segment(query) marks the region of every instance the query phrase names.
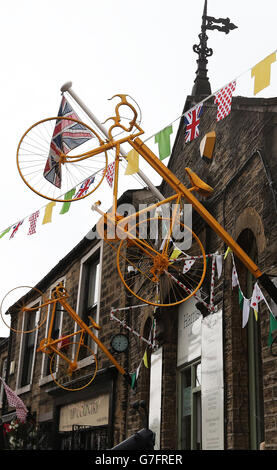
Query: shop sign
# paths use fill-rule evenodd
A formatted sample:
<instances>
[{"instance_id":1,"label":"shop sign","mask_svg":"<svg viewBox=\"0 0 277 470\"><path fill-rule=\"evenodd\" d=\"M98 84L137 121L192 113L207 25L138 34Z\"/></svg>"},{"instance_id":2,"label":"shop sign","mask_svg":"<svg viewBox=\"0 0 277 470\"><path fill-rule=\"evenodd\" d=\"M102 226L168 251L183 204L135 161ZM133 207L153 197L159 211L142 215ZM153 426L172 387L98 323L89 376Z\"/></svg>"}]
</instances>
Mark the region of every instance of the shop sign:
<instances>
[{"instance_id":1,"label":"shop sign","mask_svg":"<svg viewBox=\"0 0 277 470\"><path fill-rule=\"evenodd\" d=\"M108 424L109 408L109 394L101 395L95 398L90 399L86 401L82 401L75 403L69 404L60 408L60 414L59 431L71 431L73 425L79 425L99 426Z\"/></svg>"},{"instance_id":2,"label":"shop sign","mask_svg":"<svg viewBox=\"0 0 277 470\"><path fill-rule=\"evenodd\" d=\"M202 450L224 450L224 389L223 366L222 324L222 311L205 317L202 322L202 371L201 390L202 412Z\"/></svg>"},{"instance_id":3,"label":"shop sign","mask_svg":"<svg viewBox=\"0 0 277 470\"><path fill-rule=\"evenodd\" d=\"M189 300L181 304L179 308L178 315L178 341L177 362L177 366L180 366L189 362L197 358L201 355L201 321L202 315L197 309L195 305L197 300L193 299L189 299Z\"/></svg>"}]
</instances>

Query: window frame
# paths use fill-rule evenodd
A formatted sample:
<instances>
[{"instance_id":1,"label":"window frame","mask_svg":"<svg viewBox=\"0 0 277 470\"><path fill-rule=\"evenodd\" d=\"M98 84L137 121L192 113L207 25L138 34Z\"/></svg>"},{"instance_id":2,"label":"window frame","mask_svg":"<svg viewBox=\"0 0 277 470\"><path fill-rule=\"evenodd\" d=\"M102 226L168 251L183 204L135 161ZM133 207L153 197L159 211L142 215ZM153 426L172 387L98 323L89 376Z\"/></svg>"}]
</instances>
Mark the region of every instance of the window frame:
<instances>
[{"instance_id":1,"label":"window frame","mask_svg":"<svg viewBox=\"0 0 277 470\"><path fill-rule=\"evenodd\" d=\"M39 386L41 386L54 380L51 374L46 375L47 361L48 357L46 354L42 353L41 370L41 374L39 382ZM62 282L64 287L66 286L66 276L62 276L52 284L49 288L49 295L48 299L52 298L51 297L52 290L61 282ZM45 329L44 337L46 337L48 332L51 317L50 312L52 305L53 304L49 304L47 308L47 319ZM59 328L58 327L59 335L60 337L62 333L63 317L63 309L61 312Z\"/></svg>"},{"instance_id":2,"label":"window frame","mask_svg":"<svg viewBox=\"0 0 277 470\"><path fill-rule=\"evenodd\" d=\"M19 355L18 362L18 366L16 380L16 393L19 395L30 391L32 386L35 362L38 337L38 332L39 328L32 333L30 333L35 335L34 339L33 352L31 371L30 376L30 383L23 386L19 385L21 384L23 368L23 364L26 344L26 340L29 333L22 333L21 332L20 339ZM36 305L41 306L41 296L27 305L28 308L32 308ZM36 320L39 321L41 313L39 307L36 313ZM24 325L26 312L24 312L23 323Z\"/></svg>"},{"instance_id":3,"label":"window frame","mask_svg":"<svg viewBox=\"0 0 277 470\"><path fill-rule=\"evenodd\" d=\"M76 311L78 315L82 318L82 309L84 301L84 283L86 282L85 275L85 264L89 262L90 259L96 256L97 252L99 252L99 268L98 291L97 295L98 301L96 304L96 311L95 320L98 325L99 323L101 298L102 278L103 251L103 242L102 240L94 246L88 253L81 258L80 263L80 267L78 285L77 304ZM81 368L91 363L91 356L86 358L78 361L78 367ZM92 349L95 355L97 352L97 345L95 342ZM94 330L93 333L98 337L98 330ZM75 331L77 331L78 325L75 326Z\"/></svg>"},{"instance_id":4,"label":"window frame","mask_svg":"<svg viewBox=\"0 0 277 470\"><path fill-rule=\"evenodd\" d=\"M201 356L192 361L181 366L178 370L178 448L184 450L197 450L197 394L200 394L200 407L201 405L201 383L197 386L197 368L200 364L201 367ZM189 370L190 371L191 389L190 404L191 408L190 439L190 449L182 449L182 408L183 407L182 394L183 387L182 386L182 378L184 373ZM201 450L202 446L202 409L201 408L200 422L200 426L201 446L199 450Z\"/></svg>"}]
</instances>

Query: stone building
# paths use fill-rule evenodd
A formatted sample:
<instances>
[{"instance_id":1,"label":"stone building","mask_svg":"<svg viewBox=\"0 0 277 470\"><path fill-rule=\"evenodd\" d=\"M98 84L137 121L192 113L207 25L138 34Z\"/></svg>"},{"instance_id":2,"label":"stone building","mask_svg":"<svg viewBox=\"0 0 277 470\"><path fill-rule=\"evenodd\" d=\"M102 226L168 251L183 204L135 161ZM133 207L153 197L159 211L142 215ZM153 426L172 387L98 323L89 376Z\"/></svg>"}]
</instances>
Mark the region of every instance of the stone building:
<instances>
[{"instance_id":1,"label":"stone building","mask_svg":"<svg viewBox=\"0 0 277 470\"><path fill-rule=\"evenodd\" d=\"M260 302L257 318L251 308L247 324L243 327L238 284L232 286L232 271L235 263L241 291L246 299L250 300L256 280L233 254L224 257L228 248L196 212L192 213L192 229L202 241L206 253L211 255L206 277L200 292L200 301L193 297L176 307L126 309L136 305L136 301L125 288L118 275L114 245L96 238L84 237L37 285L43 296L32 292L25 297L28 306L34 307L48 298L57 284L62 282L68 293L70 305L84 321L88 321L90 315L101 328L96 334L126 372L137 375L136 387L131 386L100 347L91 346L98 359L98 370L92 384L82 389L82 381L92 376L91 365L84 359L80 360L76 385L80 384L80 390L68 391L58 386L50 373L48 355L36 351L49 329L49 314L43 326L29 336L11 334L9 342L1 343L0 360L7 358L6 378L9 385L24 401L44 437L43 447L55 449L78 448L106 449L118 444L145 426L144 415L133 408L134 402L146 402L148 425L156 434L156 449L205 449L210 450L277 449L277 385L276 351L268 346L270 317L277 309L264 291L266 302ZM196 194L204 206L230 234L258 266L274 280L277 276L277 227L276 222L277 152L277 98L264 99L233 96L231 113L224 119L216 122L217 106L212 97L203 103L199 137L188 144L184 140L184 117L180 122L168 167L186 186L190 185L186 167L192 170L214 190L208 199ZM199 57L197 75L192 95L187 97L184 113L211 93L207 77L206 62ZM143 189L124 193L118 202L136 205L153 201L150 191ZM61 307L54 325L55 338L66 336L75 326ZM124 352L115 354L110 343L114 334L120 332L127 336L130 344ZM204 158L199 145L210 131L215 135L215 146L210 158ZM222 273L215 278L214 293L211 297L211 277L216 254L222 258ZM132 330L126 330L123 325L111 320L111 310L125 308L124 320ZM151 352L142 340L149 338L154 319L156 323L156 340L159 346ZM3 405L2 420L10 420L14 411ZM165 197L171 195L171 189L164 180L159 189ZM203 307L203 302L214 307L212 312ZM142 360L146 350L148 368Z\"/></svg>"}]
</instances>

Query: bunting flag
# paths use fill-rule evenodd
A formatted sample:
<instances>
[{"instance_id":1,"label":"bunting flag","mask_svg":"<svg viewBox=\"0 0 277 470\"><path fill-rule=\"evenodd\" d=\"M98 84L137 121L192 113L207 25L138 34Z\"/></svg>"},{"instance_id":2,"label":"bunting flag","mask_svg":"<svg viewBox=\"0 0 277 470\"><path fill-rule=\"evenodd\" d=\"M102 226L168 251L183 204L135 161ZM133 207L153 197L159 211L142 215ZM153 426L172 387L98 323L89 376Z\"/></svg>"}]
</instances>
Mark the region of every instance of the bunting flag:
<instances>
[{"instance_id":1,"label":"bunting flag","mask_svg":"<svg viewBox=\"0 0 277 470\"><path fill-rule=\"evenodd\" d=\"M137 376L136 372L133 372L131 375L131 388L134 389L136 384L136 374Z\"/></svg>"},{"instance_id":2,"label":"bunting flag","mask_svg":"<svg viewBox=\"0 0 277 470\"><path fill-rule=\"evenodd\" d=\"M106 173L106 178L109 185L111 188L113 185L114 176L115 168L115 162L113 162L108 165Z\"/></svg>"},{"instance_id":3,"label":"bunting flag","mask_svg":"<svg viewBox=\"0 0 277 470\"><path fill-rule=\"evenodd\" d=\"M223 262L222 260L223 256L221 255L216 254L216 260L217 272L218 280L221 276L222 272L222 266Z\"/></svg>"},{"instance_id":4,"label":"bunting flag","mask_svg":"<svg viewBox=\"0 0 277 470\"><path fill-rule=\"evenodd\" d=\"M127 155L126 159L127 157L128 164L125 173L125 175L131 175L137 173L139 170L139 153L134 149L132 149Z\"/></svg>"},{"instance_id":5,"label":"bunting flag","mask_svg":"<svg viewBox=\"0 0 277 470\"><path fill-rule=\"evenodd\" d=\"M200 118L203 112L203 104L200 104L190 111L189 111L184 115L185 129L185 141L186 143L190 142L199 136L199 130Z\"/></svg>"},{"instance_id":6,"label":"bunting flag","mask_svg":"<svg viewBox=\"0 0 277 470\"><path fill-rule=\"evenodd\" d=\"M16 408L16 413L17 417L20 421L24 423L26 420L26 416L27 418L28 411L24 403L23 402L11 388L4 381L1 376L0 379L2 381L7 398L8 403L10 407L15 408Z\"/></svg>"},{"instance_id":7,"label":"bunting flag","mask_svg":"<svg viewBox=\"0 0 277 470\"><path fill-rule=\"evenodd\" d=\"M12 231L13 230L9 238L12 239L17 232L20 226L23 224L24 220L23 220L19 222L12 227Z\"/></svg>"},{"instance_id":8,"label":"bunting flag","mask_svg":"<svg viewBox=\"0 0 277 470\"><path fill-rule=\"evenodd\" d=\"M232 288L233 288L239 285L237 272L236 269L235 264L233 264L232 275Z\"/></svg>"},{"instance_id":9,"label":"bunting flag","mask_svg":"<svg viewBox=\"0 0 277 470\"><path fill-rule=\"evenodd\" d=\"M155 135L155 141L158 145L159 153L159 157L161 161L169 156L170 156L171 150L170 140L170 136L173 132L172 125L170 125Z\"/></svg>"},{"instance_id":10,"label":"bunting flag","mask_svg":"<svg viewBox=\"0 0 277 470\"><path fill-rule=\"evenodd\" d=\"M60 214L64 214L68 212L71 204L71 202L69 201L65 202L64 202L60 212ZM76 188L74 188L72 189L66 193L64 198L65 200L70 199L72 199L76 191Z\"/></svg>"},{"instance_id":11,"label":"bunting flag","mask_svg":"<svg viewBox=\"0 0 277 470\"><path fill-rule=\"evenodd\" d=\"M276 60L276 53L273 53L257 64L252 68L251 73L251 77L253 78L254 76L254 96L262 90L270 85L271 70L271 66Z\"/></svg>"},{"instance_id":12,"label":"bunting flag","mask_svg":"<svg viewBox=\"0 0 277 470\"><path fill-rule=\"evenodd\" d=\"M264 300L264 297L257 282L256 282L254 287L251 299L251 306L254 310L254 312L256 320L258 319L258 305L261 300Z\"/></svg>"},{"instance_id":13,"label":"bunting flag","mask_svg":"<svg viewBox=\"0 0 277 470\"><path fill-rule=\"evenodd\" d=\"M44 175L45 179L55 186L61 189L61 180L62 176L59 161L61 154L68 154L70 151L79 146L88 140L94 137L93 133L86 127L74 121L68 120L61 120L57 119L50 145L49 154L46 163L43 175ZM58 114L59 117L67 117L73 119L80 120L77 114L73 110L71 106L63 95Z\"/></svg>"},{"instance_id":14,"label":"bunting flag","mask_svg":"<svg viewBox=\"0 0 277 470\"><path fill-rule=\"evenodd\" d=\"M217 115L217 122L223 119L229 115L231 111L232 97L233 92L235 91L236 85L236 80L235 80L220 90L215 94L215 104L218 104Z\"/></svg>"},{"instance_id":15,"label":"bunting flag","mask_svg":"<svg viewBox=\"0 0 277 470\"><path fill-rule=\"evenodd\" d=\"M27 235L31 235L35 233L36 233L36 226L38 217L39 217L40 212L39 210L30 215L29 219L30 225L29 230Z\"/></svg>"},{"instance_id":16,"label":"bunting flag","mask_svg":"<svg viewBox=\"0 0 277 470\"><path fill-rule=\"evenodd\" d=\"M243 298L243 305L242 322L242 328L244 328L245 327L247 323L249 318L250 306L250 299Z\"/></svg>"},{"instance_id":17,"label":"bunting flag","mask_svg":"<svg viewBox=\"0 0 277 470\"><path fill-rule=\"evenodd\" d=\"M196 260L195 259L191 259L189 260L185 260L183 268L183 274L187 273L191 268L194 264Z\"/></svg>"},{"instance_id":18,"label":"bunting flag","mask_svg":"<svg viewBox=\"0 0 277 470\"><path fill-rule=\"evenodd\" d=\"M74 199L77 199L85 196L87 193L92 183L94 182L95 178L94 176L90 176L83 182L78 191L74 197Z\"/></svg>"},{"instance_id":19,"label":"bunting flag","mask_svg":"<svg viewBox=\"0 0 277 470\"><path fill-rule=\"evenodd\" d=\"M227 258L228 254L232 252L231 248L229 247L228 247L224 255L224 260Z\"/></svg>"},{"instance_id":20,"label":"bunting flag","mask_svg":"<svg viewBox=\"0 0 277 470\"><path fill-rule=\"evenodd\" d=\"M148 368L148 361L147 354L147 350L145 350L145 352L143 356L143 362L145 367Z\"/></svg>"},{"instance_id":21,"label":"bunting flag","mask_svg":"<svg viewBox=\"0 0 277 470\"><path fill-rule=\"evenodd\" d=\"M53 201L53 202L48 203L45 209L45 213L44 216L42 223L43 225L51 222L52 220L52 213L53 209L56 204L57 203Z\"/></svg>"},{"instance_id":22,"label":"bunting flag","mask_svg":"<svg viewBox=\"0 0 277 470\"><path fill-rule=\"evenodd\" d=\"M0 239L6 234L10 231L11 227L10 227L6 229L0 234Z\"/></svg>"},{"instance_id":23,"label":"bunting flag","mask_svg":"<svg viewBox=\"0 0 277 470\"><path fill-rule=\"evenodd\" d=\"M272 334L273 332L277 330L277 320L273 315L271 311L270 312L270 322L269 331L268 344L269 348L272 344L273 339Z\"/></svg>"},{"instance_id":24,"label":"bunting flag","mask_svg":"<svg viewBox=\"0 0 277 470\"><path fill-rule=\"evenodd\" d=\"M175 261L173 260L177 259L182 252L177 248L175 248L172 253L169 259L170 260Z\"/></svg>"}]
</instances>

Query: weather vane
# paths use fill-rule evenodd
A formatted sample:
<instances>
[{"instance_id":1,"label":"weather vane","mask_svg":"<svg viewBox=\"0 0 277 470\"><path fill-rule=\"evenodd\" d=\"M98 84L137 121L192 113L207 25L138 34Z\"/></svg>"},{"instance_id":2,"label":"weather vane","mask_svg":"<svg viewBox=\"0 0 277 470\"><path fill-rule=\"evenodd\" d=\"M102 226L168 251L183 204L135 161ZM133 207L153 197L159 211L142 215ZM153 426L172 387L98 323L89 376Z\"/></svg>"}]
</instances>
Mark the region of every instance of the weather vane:
<instances>
[{"instance_id":1,"label":"weather vane","mask_svg":"<svg viewBox=\"0 0 277 470\"><path fill-rule=\"evenodd\" d=\"M207 75L207 70L206 66L208 62L207 58L213 56L213 50L207 46L208 37L206 33L207 30L217 30L221 32L225 32L227 34L232 30L237 28L237 26L230 22L229 18L224 19L222 18L217 19L213 17L207 15L207 0L205 0L204 9L202 19L201 33L199 35L200 43L193 46L193 51L199 55L199 59L197 60L198 68L196 72L196 77L193 88L192 92L192 96L201 95L211 95L211 89L209 81Z\"/></svg>"}]
</instances>

